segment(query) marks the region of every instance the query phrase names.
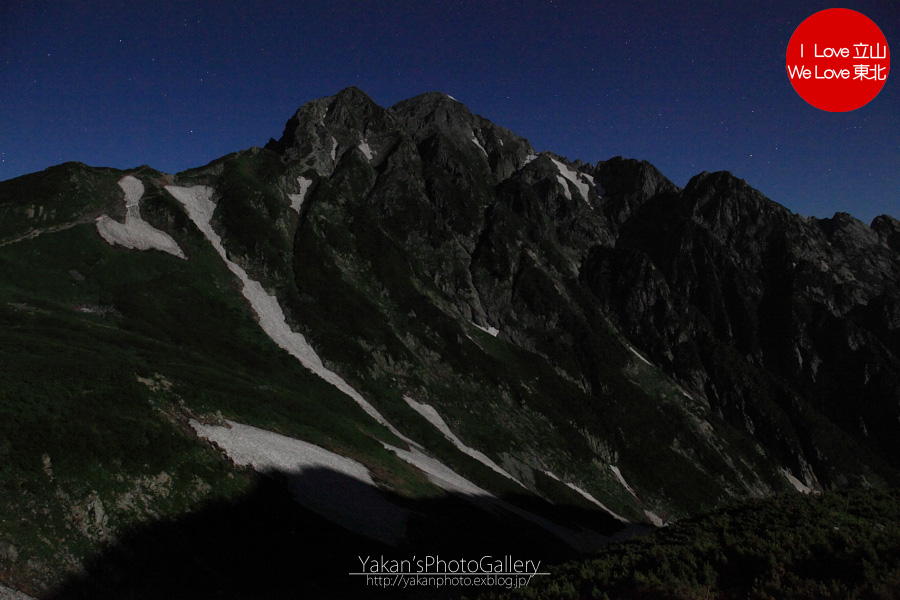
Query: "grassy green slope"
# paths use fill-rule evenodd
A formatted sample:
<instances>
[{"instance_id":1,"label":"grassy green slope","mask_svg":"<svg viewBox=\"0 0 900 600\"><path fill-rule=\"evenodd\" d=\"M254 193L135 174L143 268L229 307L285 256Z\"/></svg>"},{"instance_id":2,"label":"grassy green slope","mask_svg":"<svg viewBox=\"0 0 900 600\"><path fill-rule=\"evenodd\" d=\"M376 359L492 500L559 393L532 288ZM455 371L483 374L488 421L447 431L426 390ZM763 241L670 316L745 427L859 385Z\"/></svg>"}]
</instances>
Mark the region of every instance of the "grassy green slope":
<instances>
[{"instance_id":1,"label":"grassy green slope","mask_svg":"<svg viewBox=\"0 0 900 600\"><path fill-rule=\"evenodd\" d=\"M0 246L0 486L0 578L29 590L56 579L121 530L139 521L191 511L205 502L245 492L248 480L205 443L198 440L187 425L188 418L230 418L308 440L366 463L387 487L413 497L435 494L434 488L382 446L378 439L398 441L365 414L353 401L304 368L265 336L239 292L237 281L206 242L150 180L145 178L149 211L157 221L167 222L190 260L184 261L157 251L140 252L107 245L89 222ZM110 204L86 205L67 217L77 221L87 213L111 209ZM37 189L31 197L50 205L59 197L42 197ZM106 173L113 186L123 173ZM9 197L6 184L0 187L0 197Z\"/></svg>"},{"instance_id":2,"label":"grassy green slope","mask_svg":"<svg viewBox=\"0 0 900 600\"><path fill-rule=\"evenodd\" d=\"M238 281L164 188L168 183L214 185L218 204L213 220L231 258L278 297L292 326L304 333L325 361L380 410L398 428L474 483L545 515L554 512L533 493L582 510L590 524L609 534L620 526L584 498L544 472L548 470L585 489L617 513L639 522L648 508L668 516L686 515L724 499L735 477L693 424L691 410L675 387L656 369L639 367L594 309L561 313L569 330L599 332L582 344L604 392L591 395L572 376L585 358L547 337L534 352L482 332L461 315L457 300L439 278L469 278L446 238L433 248L411 247L386 203L401 188L420 204L417 219L454 219L441 197L454 182L409 179L418 155L401 143L396 166L373 168L356 148L346 152L332 177L315 179L299 216L290 209L287 194L296 191L297 168L265 149L238 153L173 178L144 167L134 172L146 186L141 211L147 221L173 235L188 259L109 246L98 235L91 220L100 214L122 216L121 192L115 184L125 173L72 164L0 185L0 215L10 232L0 243L0 350L5 366L0 393L3 502L8 514L48 515L0 528L0 543L14 549L0 565L8 581L51 581L56 573L71 567L117 531L138 521L195 510L202 502L245 492L248 480L193 435L188 418L228 418L301 438L365 463L384 487L411 499L439 494L419 473L385 449L380 440L401 443L342 393L308 371L265 336L240 292ZM404 394L437 407L453 431L526 483L532 493L462 452L404 401ZM561 302L544 265L534 264L519 276L515 293L531 308ZM750 456L746 471L760 470L745 439L720 432L727 453ZM511 249L522 218L506 211L495 243ZM625 490L608 466L618 464L645 503ZM694 455L670 451L674 442L698 449ZM33 225L53 207L58 213L39 228ZM425 210L431 201L444 207L445 215Z\"/></svg>"}]
</instances>

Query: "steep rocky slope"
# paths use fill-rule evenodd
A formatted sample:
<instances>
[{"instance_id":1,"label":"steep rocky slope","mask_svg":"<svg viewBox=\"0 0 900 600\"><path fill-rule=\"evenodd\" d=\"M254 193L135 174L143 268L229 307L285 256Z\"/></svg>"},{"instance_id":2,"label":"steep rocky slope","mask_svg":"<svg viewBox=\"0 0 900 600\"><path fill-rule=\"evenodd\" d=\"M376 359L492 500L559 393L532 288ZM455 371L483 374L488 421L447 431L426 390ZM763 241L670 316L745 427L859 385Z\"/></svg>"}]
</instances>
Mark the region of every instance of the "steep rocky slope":
<instances>
[{"instance_id":1,"label":"steep rocky slope","mask_svg":"<svg viewBox=\"0 0 900 600\"><path fill-rule=\"evenodd\" d=\"M727 173L702 173L681 190L650 164L618 157L592 165L544 152L442 93L429 93L383 109L357 88L305 104L287 123L281 139L172 176L144 167L125 172L70 163L0 184L0 351L9 366L0 385L0 509L16 518L0 521L0 581L35 592L82 568L103 544L134 532L87 568L88 581L59 589L116 597L105 563L134 575L129 562L183 529L200 548L214 529L208 515L233 515L252 540L254 506L284 507L280 494L242 465L281 472L285 487L309 511L301 519L319 532L339 528L404 548L425 548L439 537L458 550L507 535L559 558L741 498L766 496L780 491L897 483L900 392L900 223L885 215L868 227L845 214L821 221L794 215ZM391 516L390 527L369 528L332 501L334 490L382 500L363 503ZM480 524L477 533L452 530L459 515ZM202 557L212 573L232 571L221 557ZM303 554L293 538L285 547Z\"/></svg>"}]
</instances>

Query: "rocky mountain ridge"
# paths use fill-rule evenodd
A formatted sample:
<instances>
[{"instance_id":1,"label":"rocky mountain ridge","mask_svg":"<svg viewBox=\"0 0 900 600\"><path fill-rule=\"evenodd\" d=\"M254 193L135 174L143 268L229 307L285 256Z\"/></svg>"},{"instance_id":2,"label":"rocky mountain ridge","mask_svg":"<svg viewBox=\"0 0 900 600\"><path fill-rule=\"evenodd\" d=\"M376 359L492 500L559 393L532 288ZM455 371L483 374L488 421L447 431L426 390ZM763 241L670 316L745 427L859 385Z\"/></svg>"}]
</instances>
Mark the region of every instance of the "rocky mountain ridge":
<instances>
[{"instance_id":1,"label":"rocky mountain ridge","mask_svg":"<svg viewBox=\"0 0 900 600\"><path fill-rule=\"evenodd\" d=\"M533 315L534 324L516 323L529 309L509 310L518 300L514 279L526 252L510 258L508 251L522 240L497 242L496 224L518 217L550 239L561 256L555 261L534 251L540 270L562 279L577 277L601 301L629 338L658 364L733 423L751 434L758 428L746 405L755 395L772 396L771 414L755 416L773 427L791 424L773 438L795 436L788 431L799 428L786 405L805 400L852 438L896 465L897 403L897 285L896 220L885 214L868 226L843 213L821 220L796 216L727 173L700 173L682 191L647 163L615 159L590 166L545 153L538 158L529 144L473 115L447 95L429 94L401 103L381 114L365 96L354 89L330 100L337 108L335 120L345 119L358 106L363 133L392 118L391 129L406 128L426 169L436 163L464 198L454 205L450 188L438 179L420 181L432 208L439 207L445 214L395 232L399 238L425 233L434 241L434 227L451 240L436 252L448 265L471 260L463 285L446 286L461 313L483 326L495 328L519 345L535 351L538 339L527 335L528 325L555 322L557 310ZM782 442L781 455L815 487L818 477L808 467L807 452L817 456L822 477L833 483L825 457L807 432L803 441ZM765 380L736 382L717 356L690 349L690 337L708 336ZM486 178L485 162L496 188L496 201L474 182ZM288 159L300 156L286 135L280 143ZM462 169L452 154L467 151L470 169ZM835 343L831 330L840 329L849 340ZM376 187L367 195L370 202L386 196ZM431 274L435 281L447 281L451 274ZM421 249L425 235L408 245ZM574 378L589 379L583 368ZM411 164L403 172L417 171Z\"/></svg>"},{"instance_id":2,"label":"rocky mountain ridge","mask_svg":"<svg viewBox=\"0 0 900 600\"><path fill-rule=\"evenodd\" d=\"M500 511L569 545L584 548L566 532L588 527L595 539L611 539L632 528L672 521L733 499L848 485L896 485L900 458L896 445L900 416L900 222L884 215L868 226L844 214L821 220L797 216L728 173L700 173L681 190L649 163L618 157L592 165L534 149L528 141L476 114L445 94L428 93L383 109L356 88L304 104L287 123L281 139L172 176L143 167L125 172L70 163L0 184L0 303L6 328L4 356L20 367L0 385L0 405L10 424L4 489L37 486L22 497L0 496L7 514L51 513L57 519L21 529L0 528L0 542L22 549L0 563L0 579L30 591L54 581L47 570L80 566L99 541L140 522L191 511L223 489L238 495L250 469L283 463L205 441L231 439L216 427L266 432L313 446L318 468L350 462L348 491L365 484L404 507L390 539L413 546L430 542L427 529L441 529L442 510L406 507L427 498L469 496L474 513ZM104 415L116 437L103 448L130 447L133 465L94 445L94 414L59 420L104 389ZM60 340L58 361L83 360L109 368L69 380L54 368L46 385L33 376L49 339ZM70 534L76 492L105 507L104 536ZM141 495L141 512L123 502L125 481L162 477L172 485ZM295 496L322 517L323 503L291 482ZM145 415L137 422L119 398L131 398ZM159 445L166 439L191 459L177 459ZM352 521L329 508L324 516L344 527ZM68 451L73 426L88 441ZM429 514L421 530L404 520L417 513ZM54 462L54 477L43 472L43 455ZM151 427L137 438L125 431Z\"/></svg>"}]
</instances>

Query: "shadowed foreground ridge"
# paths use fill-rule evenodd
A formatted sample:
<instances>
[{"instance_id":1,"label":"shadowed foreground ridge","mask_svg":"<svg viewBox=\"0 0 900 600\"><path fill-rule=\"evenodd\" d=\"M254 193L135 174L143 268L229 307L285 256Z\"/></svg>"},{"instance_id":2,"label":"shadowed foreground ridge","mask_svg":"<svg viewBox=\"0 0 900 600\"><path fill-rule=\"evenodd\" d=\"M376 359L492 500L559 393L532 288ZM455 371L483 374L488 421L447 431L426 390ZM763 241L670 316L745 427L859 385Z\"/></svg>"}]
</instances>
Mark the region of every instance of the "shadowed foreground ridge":
<instances>
[{"instance_id":1,"label":"shadowed foreground ridge","mask_svg":"<svg viewBox=\"0 0 900 600\"><path fill-rule=\"evenodd\" d=\"M411 517L404 540L392 547L350 532L299 506L288 488L327 485L345 494L363 493L361 482L331 470L319 469L296 474L272 473L258 479L250 492L234 501L213 503L186 517L152 523L126 533L113 545L91 560L82 574L71 578L45 597L53 600L151 598L183 599L318 598L352 597L399 598L457 598L465 589L385 589L366 584L365 577L348 575L362 570L360 558L400 559L429 555L449 559L467 556L477 547L478 557L489 555L501 557L512 552L518 556L557 562L578 554L536 526L516 521L512 515L494 514L475 509L470 502L454 497L413 502L388 494L389 500L409 509ZM575 507L557 506L547 510L563 524L575 519L592 525L615 529L600 516Z\"/></svg>"}]
</instances>

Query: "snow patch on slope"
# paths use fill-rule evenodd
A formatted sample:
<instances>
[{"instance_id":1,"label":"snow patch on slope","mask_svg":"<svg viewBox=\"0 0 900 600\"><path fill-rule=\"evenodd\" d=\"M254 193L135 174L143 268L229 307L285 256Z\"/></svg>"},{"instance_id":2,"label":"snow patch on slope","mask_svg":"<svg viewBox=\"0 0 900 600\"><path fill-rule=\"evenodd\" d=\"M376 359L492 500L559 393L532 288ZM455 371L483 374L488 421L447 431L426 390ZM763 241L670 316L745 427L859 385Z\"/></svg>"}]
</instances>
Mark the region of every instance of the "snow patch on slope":
<instances>
[{"instance_id":1,"label":"snow patch on slope","mask_svg":"<svg viewBox=\"0 0 900 600\"><path fill-rule=\"evenodd\" d=\"M186 259L185 255L172 237L144 221L140 214L140 200L145 190L141 181L134 176L128 175L119 180L118 184L125 194L126 214L124 225L105 215L100 216L95 223L98 232L105 241L111 245L118 244L130 249L147 250L154 249L169 253L182 259Z\"/></svg>"},{"instance_id":2,"label":"snow patch on slope","mask_svg":"<svg viewBox=\"0 0 900 600\"><path fill-rule=\"evenodd\" d=\"M572 196L566 181L561 175L557 175L557 180L563 188L566 198L570 200L572 199Z\"/></svg>"},{"instance_id":3,"label":"snow patch on slope","mask_svg":"<svg viewBox=\"0 0 900 600\"><path fill-rule=\"evenodd\" d=\"M589 501L596 505L619 521L625 523L630 523L630 521L619 515L607 507L586 491L571 483L566 482L567 486L584 497Z\"/></svg>"},{"instance_id":4,"label":"snow patch on slope","mask_svg":"<svg viewBox=\"0 0 900 600\"><path fill-rule=\"evenodd\" d=\"M803 493L808 494L814 491L797 478L790 473L787 469L783 468L779 468L779 470L784 477L790 482L797 491Z\"/></svg>"},{"instance_id":5,"label":"snow patch on slope","mask_svg":"<svg viewBox=\"0 0 900 600\"><path fill-rule=\"evenodd\" d=\"M338 147L338 143L336 139L337 138L331 137L332 145L330 153L332 161L335 161Z\"/></svg>"},{"instance_id":6,"label":"snow patch on slope","mask_svg":"<svg viewBox=\"0 0 900 600\"><path fill-rule=\"evenodd\" d=\"M473 130L471 140L487 157L488 153L482 145L478 140Z\"/></svg>"},{"instance_id":7,"label":"snow patch on slope","mask_svg":"<svg viewBox=\"0 0 900 600\"><path fill-rule=\"evenodd\" d=\"M475 459L496 472L514 481L523 487L525 486L484 454L477 450L466 445L451 431L449 427L437 411L432 406L417 402L409 397L403 396L408 405L421 415L433 425L458 449L469 456Z\"/></svg>"},{"instance_id":8,"label":"snow patch on slope","mask_svg":"<svg viewBox=\"0 0 900 600\"><path fill-rule=\"evenodd\" d=\"M424 472L429 481L446 491L467 496L483 496L499 501L494 495L473 483L464 477L460 475L438 460L426 454L417 447L414 447L410 450L404 450L387 444L383 444L385 448L396 454L400 458Z\"/></svg>"},{"instance_id":9,"label":"snow patch on slope","mask_svg":"<svg viewBox=\"0 0 900 600\"><path fill-rule=\"evenodd\" d=\"M447 466L415 449L411 451L401 450L385 444L385 447L397 454L400 458L422 470L431 482L449 492L458 494L482 509L499 514L510 513L537 525L560 538L579 551L587 552L595 550L607 545L611 538L583 528L577 531L560 525L498 498L451 470Z\"/></svg>"},{"instance_id":10,"label":"snow patch on slope","mask_svg":"<svg viewBox=\"0 0 900 600\"><path fill-rule=\"evenodd\" d=\"M373 157L373 153L371 149L366 140L362 140L358 146L359 150L363 153L368 160L371 160Z\"/></svg>"},{"instance_id":11,"label":"snow patch on slope","mask_svg":"<svg viewBox=\"0 0 900 600\"><path fill-rule=\"evenodd\" d=\"M643 510L645 516L657 527L661 527L665 526L664 520L654 513L648 510Z\"/></svg>"},{"instance_id":12,"label":"snow patch on slope","mask_svg":"<svg viewBox=\"0 0 900 600\"><path fill-rule=\"evenodd\" d=\"M633 496L637 499L639 499L635 491L630 486L625 479L617 466L609 465L610 470L612 471L621 485ZM664 520L651 511L645 509L643 512L648 519L657 527L661 527L665 525Z\"/></svg>"},{"instance_id":13,"label":"snow patch on slope","mask_svg":"<svg viewBox=\"0 0 900 600\"><path fill-rule=\"evenodd\" d=\"M563 177L575 185L584 200L587 202L589 198L588 194L593 178L586 182L590 176L579 172L574 171L559 161L551 157L551 159L556 166L560 174L558 178L565 191L567 198L571 200L571 195L566 184L562 179Z\"/></svg>"},{"instance_id":14,"label":"snow patch on slope","mask_svg":"<svg viewBox=\"0 0 900 600\"><path fill-rule=\"evenodd\" d=\"M207 238L231 271L239 278L243 285L242 292L257 315L260 325L267 335L279 346L296 358L308 369L353 399L370 416L400 438L409 443L413 443L403 436L370 404L338 375L324 366L320 358L301 333L293 332L286 322L284 314L276 298L266 292L258 282L249 278L244 269L229 259L220 237L212 228L211 221L216 205L210 200L213 190L206 186L196 186L189 188L173 186L165 186L169 193L184 205L189 217Z\"/></svg>"},{"instance_id":15,"label":"snow patch on slope","mask_svg":"<svg viewBox=\"0 0 900 600\"><path fill-rule=\"evenodd\" d=\"M199 436L214 442L238 465L251 467L258 472L277 471L293 476L295 481L288 480L291 490L297 500L308 508L348 529L389 544L396 544L404 535L407 516L407 511L389 501L377 491L377 487L369 471L363 464L307 442L228 420L228 426L205 425L191 419L190 423Z\"/></svg>"},{"instance_id":16,"label":"snow patch on slope","mask_svg":"<svg viewBox=\"0 0 900 600\"><path fill-rule=\"evenodd\" d=\"M484 332L494 337L498 337L500 330L494 327L490 326L486 328L479 325L473 322L472 321L472 325Z\"/></svg>"},{"instance_id":17,"label":"snow patch on slope","mask_svg":"<svg viewBox=\"0 0 900 600\"><path fill-rule=\"evenodd\" d=\"M637 498L637 495L633 489L629 485L624 478L621 472L617 466L609 465L610 470L612 471L622 486L636 498Z\"/></svg>"},{"instance_id":18,"label":"snow patch on slope","mask_svg":"<svg viewBox=\"0 0 900 600\"><path fill-rule=\"evenodd\" d=\"M297 179L301 191L297 194L288 194L288 196L291 201L291 207L295 212L299 213L306 195L313 181L300 176Z\"/></svg>"},{"instance_id":19,"label":"snow patch on slope","mask_svg":"<svg viewBox=\"0 0 900 600\"><path fill-rule=\"evenodd\" d=\"M548 471L542 471L548 476L556 481L564 484L571 489L584 497L589 501L596 505L616 519L624 523L631 523L630 521L619 515L610 509L590 494L581 488L569 482L564 482L552 472Z\"/></svg>"},{"instance_id":20,"label":"snow patch on slope","mask_svg":"<svg viewBox=\"0 0 900 600\"><path fill-rule=\"evenodd\" d=\"M638 358L642 361L649 366L653 367L653 364L644 357L633 347L627 344L626 343L627 348Z\"/></svg>"}]
</instances>

